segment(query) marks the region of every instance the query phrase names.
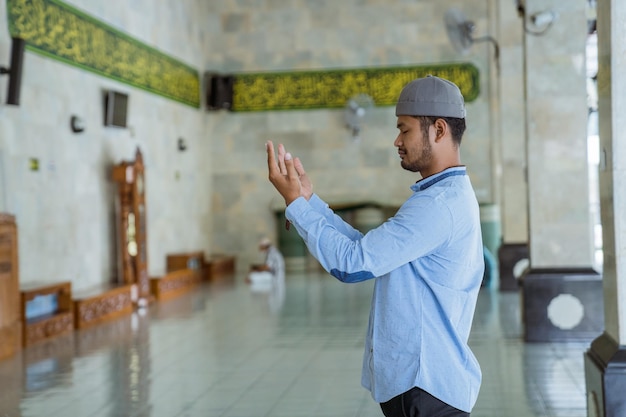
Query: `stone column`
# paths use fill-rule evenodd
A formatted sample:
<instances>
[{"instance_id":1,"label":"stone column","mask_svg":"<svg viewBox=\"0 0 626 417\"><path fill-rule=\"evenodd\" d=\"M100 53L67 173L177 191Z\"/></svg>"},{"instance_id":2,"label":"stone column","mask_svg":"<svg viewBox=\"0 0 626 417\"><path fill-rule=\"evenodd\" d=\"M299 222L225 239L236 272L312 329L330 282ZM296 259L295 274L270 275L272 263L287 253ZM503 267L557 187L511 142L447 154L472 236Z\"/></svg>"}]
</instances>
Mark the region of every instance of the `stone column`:
<instances>
[{"instance_id":1,"label":"stone column","mask_svg":"<svg viewBox=\"0 0 626 417\"><path fill-rule=\"evenodd\" d=\"M500 148L502 173L501 178L501 201L500 206L502 230L502 243L497 254L499 270L499 290L504 291L518 290L519 285L518 280L528 264L528 210L526 170L527 166L525 144L525 134L524 73L519 69L523 67L524 52L523 47L524 32L516 8L515 1L499 1L497 37L500 45L500 119Z\"/></svg>"},{"instance_id":2,"label":"stone column","mask_svg":"<svg viewBox=\"0 0 626 417\"><path fill-rule=\"evenodd\" d=\"M601 275L593 269L593 242L588 179L586 73L585 67L587 26L586 0L526 0L524 6L525 26L524 44L527 128L528 190L530 268L522 279L522 309L526 341L553 341L590 340L601 331L602 302Z\"/></svg>"},{"instance_id":3,"label":"stone column","mask_svg":"<svg viewBox=\"0 0 626 417\"><path fill-rule=\"evenodd\" d=\"M588 416L602 416L611 417L626 416L626 222L626 94L626 57L623 52L626 48L626 28L623 23L626 18L626 3L621 0L602 0L597 3L598 41L598 93L600 148L601 159L599 173L604 262L603 277L604 299L604 333L594 340L585 356L585 368Z\"/></svg>"}]
</instances>

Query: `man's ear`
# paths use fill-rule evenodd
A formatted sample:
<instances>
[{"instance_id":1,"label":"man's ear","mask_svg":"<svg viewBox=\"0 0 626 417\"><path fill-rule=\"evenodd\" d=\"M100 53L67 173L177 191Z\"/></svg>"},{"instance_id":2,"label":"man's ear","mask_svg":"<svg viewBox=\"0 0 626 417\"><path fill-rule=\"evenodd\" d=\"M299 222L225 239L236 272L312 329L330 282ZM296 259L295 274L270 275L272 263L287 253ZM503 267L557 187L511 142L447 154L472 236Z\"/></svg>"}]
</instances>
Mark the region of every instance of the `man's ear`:
<instances>
[{"instance_id":1,"label":"man's ear","mask_svg":"<svg viewBox=\"0 0 626 417\"><path fill-rule=\"evenodd\" d=\"M435 140L436 142L443 138L446 134L448 131L448 126L444 119L438 118L440 119L436 119L433 125L435 129L436 135Z\"/></svg>"}]
</instances>

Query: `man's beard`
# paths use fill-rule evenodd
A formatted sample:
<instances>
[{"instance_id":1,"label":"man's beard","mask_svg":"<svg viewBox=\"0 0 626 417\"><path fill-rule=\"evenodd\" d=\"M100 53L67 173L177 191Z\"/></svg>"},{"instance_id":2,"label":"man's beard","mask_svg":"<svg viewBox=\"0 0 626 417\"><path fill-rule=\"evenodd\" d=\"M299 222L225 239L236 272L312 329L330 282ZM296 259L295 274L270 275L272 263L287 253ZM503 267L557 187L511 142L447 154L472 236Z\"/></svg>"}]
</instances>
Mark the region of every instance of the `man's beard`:
<instances>
[{"instance_id":1,"label":"man's beard","mask_svg":"<svg viewBox=\"0 0 626 417\"><path fill-rule=\"evenodd\" d=\"M424 135L422 139L423 148L421 153L418 159L414 161L409 163L404 160L401 161L401 166L406 170L413 172L419 172L425 168L431 162L432 158L432 148L430 144L426 135Z\"/></svg>"}]
</instances>

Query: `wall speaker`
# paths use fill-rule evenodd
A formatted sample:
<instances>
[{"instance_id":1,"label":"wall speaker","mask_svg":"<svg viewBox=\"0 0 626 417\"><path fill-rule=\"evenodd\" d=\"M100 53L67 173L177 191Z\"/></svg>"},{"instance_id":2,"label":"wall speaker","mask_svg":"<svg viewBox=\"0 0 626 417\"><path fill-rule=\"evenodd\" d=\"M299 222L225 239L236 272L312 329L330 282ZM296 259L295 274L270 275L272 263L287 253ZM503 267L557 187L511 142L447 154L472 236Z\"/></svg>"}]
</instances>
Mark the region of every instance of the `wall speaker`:
<instances>
[{"instance_id":1,"label":"wall speaker","mask_svg":"<svg viewBox=\"0 0 626 417\"><path fill-rule=\"evenodd\" d=\"M233 101L233 89L235 78L233 75L228 75L213 73L205 73L206 93L206 98L207 108L210 110L219 110L223 109L227 110L231 110Z\"/></svg>"},{"instance_id":2,"label":"wall speaker","mask_svg":"<svg viewBox=\"0 0 626 417\"><path fill-rule=\"evenodd\" d=\"M15 105L19 105L21 83L23 64L23 59L25 47L25 41L20 38L12 38L11 60L9 69L5 67L0 67L0 74L6 74L9 76L8 85L7 104Z\"/></svg>"},{"instance_id":3,"label":"wall speaker","mask_svg":"<svg viewBox=\"0 0 626 417\"><path fill-rule=\"evenodd\" d=\"M125 128L127 127L127 117L129 101L129 97L128 94L110 90L104 92L104 125L109 126Z\"/></svg>"}]
</instances>

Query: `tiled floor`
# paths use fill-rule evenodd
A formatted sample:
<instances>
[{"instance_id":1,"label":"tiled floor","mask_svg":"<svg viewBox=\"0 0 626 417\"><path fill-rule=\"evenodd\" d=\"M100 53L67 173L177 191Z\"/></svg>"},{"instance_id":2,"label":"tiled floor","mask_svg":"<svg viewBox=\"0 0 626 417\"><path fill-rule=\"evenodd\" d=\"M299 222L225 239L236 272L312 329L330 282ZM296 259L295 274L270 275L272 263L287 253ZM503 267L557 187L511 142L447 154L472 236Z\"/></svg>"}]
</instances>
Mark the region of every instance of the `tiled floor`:
<instances>
[{"instance_id":1,"label":"tiled floor","mask_svg":"<svg viewBox=\"0 0 626 417\"><path fill-rule=\"evenodd\" d=\"M234 285L202 288L191 294L153 305L143 313L34 346L11 358L0 362L0 417L83 417L153 416L176 417L214 416L225 417L364 417L383 416L378 406L360 385L362 345L368 314L372 283L343 284L324 274L288 275L286 286L267 293L253 292L238 276ZM589 344L525 344L522 340L518 294L482 289L470 342L483 368L483 386L472 417L586 417L585 405L583 355Z\"/></svg>"}]
</instances>

